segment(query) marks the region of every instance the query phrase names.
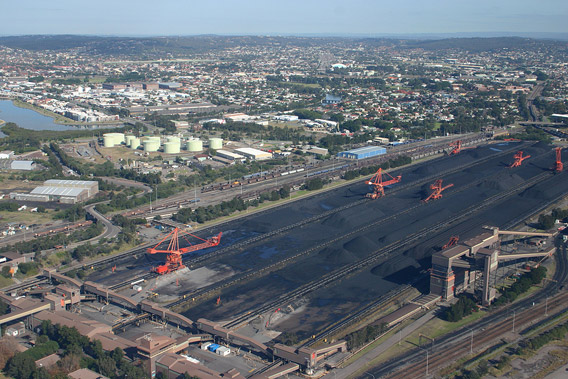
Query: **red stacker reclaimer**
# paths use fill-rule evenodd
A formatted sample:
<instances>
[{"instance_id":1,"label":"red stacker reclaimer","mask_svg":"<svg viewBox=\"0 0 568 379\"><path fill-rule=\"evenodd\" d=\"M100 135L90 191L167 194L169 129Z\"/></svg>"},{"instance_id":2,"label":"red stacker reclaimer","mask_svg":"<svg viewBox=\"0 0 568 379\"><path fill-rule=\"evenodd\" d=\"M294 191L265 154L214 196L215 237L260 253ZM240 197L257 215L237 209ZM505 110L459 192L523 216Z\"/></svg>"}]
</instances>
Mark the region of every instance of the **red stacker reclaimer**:
<instances>
[{"instance_id":1,"label":"red stacker reclaimer","mask_svg":"<svg viewBox=\"0 0 568 379\"><path fill-rule=\"evenodd\" d=\"M424 200L422 201L427 202L432 199L438 199L442 198L442 192L447 189L454 186L452 185L454 184L448 184L447 186L443 187L442 186L442 179L437 179L434 184L431 184L430 188L433 192Z\"/></svg>"},{"instance_id":2,"label":"red stacker reclaimer","mask_svg":"<svg viewBox=\"0 0 568 379\"><path fill-rule=\"evenodd\" d=\"M449 147L453 147L453 150L448 153L449 156L454 155L456 155L460 153L462 148L462 141L460 140L450 143Z\"/></svg>"},{"instance_id":3,"label":"red stacker reclaimer","mask_svg":"<svg viewBox=\"0 0 568 379\"><path fill-rule=\"evenodd\" d=\"M563 165L562 161L561 156L562 147L557 147L555 148L556 154L555 171L558 172L562 172L563 170Z\"/></svg>"},{"instance_id":4,"label":"red stacker reclaimer","mask_svg":"<svg viewBox=\"0 0 568 379\"><path fill-rule=\"evenodd\" d=\"M385 172L384 174L391 179L383 180L383 174L382 168L379 168L377 172L373 176L370 180L366 181L365 183L373 187L373 192L365 194L365 196L372 199L376 199L380 197L384 196L384 187L393 184L401 182L401 176L394 177L389 174Z\"/></svg>"},{"instance_id":5,"label":"red stacker reclaimer","mask_svg":"<svg viewBox=\"0 0 568 379\"><path fill-rule=\"evenodd\" d=\"M450 247L457 245L457 244L459 241L459 236L452 236L449 240L449 242L445 244L442 248L442 250L444 250Z\"/></svg>"},{"instance_id":6,"label":"red stacker reclaimer","mask_svg":"<svg viewBox=\"0 0 568 379\"><path fill-rule=\"evenodd\" d=\"M514 156L515 161L509 166L510 168L519 167L520 167L523 161L531 157L530 155L524 156L522 155L524 154L523 151L518 151Z\"/></svg>"},{"instance_id":7,"label":"red stacker reclaimer","mask_svg":"<svg viewBox=\"0 0 568 379\"><path fill-rule=\"evenodd\" d=\"M182 257L184 254L219 245L221 238L222 232L206 240L187 232L185 232L177 228L176 228L166 236L153 248L149 248L148 251L151 254L164 253L168 254L164 265L157 266L151 270L161 275L179 270L185 267L182 261ZM192 244L187 240L186 235L199 239L204 242L197 244ZM190 246L179 248L179 239L180 235ZM160 249L159 246L171 236L167 249Z\"/></svg>"}]
</instances>

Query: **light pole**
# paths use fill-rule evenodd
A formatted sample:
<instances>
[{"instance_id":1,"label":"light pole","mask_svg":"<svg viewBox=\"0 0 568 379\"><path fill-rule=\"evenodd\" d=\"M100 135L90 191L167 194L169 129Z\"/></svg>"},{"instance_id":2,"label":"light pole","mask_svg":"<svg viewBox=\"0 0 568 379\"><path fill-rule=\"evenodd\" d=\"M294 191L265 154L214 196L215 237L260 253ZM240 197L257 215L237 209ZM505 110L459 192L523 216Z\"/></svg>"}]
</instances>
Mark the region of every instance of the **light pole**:
<instances>
[{"instance_id":1,"label":"light pole","mask_svg":"<svg viewBox=\"0 0 568 379\"><path fill-rule=\"evenodd\" d=\"M473 329L469 328L466 328L471 332L470 345L470 354L473 354Z\"/></svg>"},{"instance_id":2,"label":"light pole","mask_svg":"<svg viewBox=\"0 0 568 379\"><path fill-rule=\"evenodd\" d=\"M545 316L548 316L548 296L546 297L545 306Z\"/></svg>"},{"instance_id":3,"label":"light pole","mask_svg":"<svg viewBox=\"0 0 568 379\"><path fill-rule=\"evenodd\" d=\"M373 379L376 379L374 375L372 374L373 373L365 372L367 374L371 376L372 376Z\"/></svg>"},{"instance_id":4,"label":"light pole","mask_svg":"<svg viewBox=\"0 0 568 379\"><path fill-rule=\"evenodd\" d=\"M426 372L425 376L428 377L429 373L429 353L427 348L422 348L419 346L420 349L425 351L426 353Z\"/></svg>"}]
</instances>

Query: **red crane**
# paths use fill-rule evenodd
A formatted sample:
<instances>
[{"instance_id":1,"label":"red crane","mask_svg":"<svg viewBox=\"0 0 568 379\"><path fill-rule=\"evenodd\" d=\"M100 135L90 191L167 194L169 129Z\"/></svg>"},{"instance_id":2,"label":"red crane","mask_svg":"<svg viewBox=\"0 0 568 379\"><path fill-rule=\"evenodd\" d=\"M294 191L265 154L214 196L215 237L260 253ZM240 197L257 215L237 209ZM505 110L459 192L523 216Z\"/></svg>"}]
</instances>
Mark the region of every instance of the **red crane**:
<instances>
[{"instance_id":1,"label":"red crane","mask_svg":"<svg viewBox=\"0 0 568 379\"><path fill-rule=\"evenodd\" d=\"M561 155L562 148L561 147L557 147L556 149L555 147L556 153L556 157L555 170L556 172L560 172L563 171L563 165Z\"/></svg>"},{"instance_id":2,"label":"red crane","mask_svg":"<svg viewBox=\"0 0 568 379\"><path fill-rule=\"evenodd\" d=\"M449 241L449 242L445 244L442 248L442 250L444 250L450 247L454 246L458 243L459 239L459 237L457 236L452 236Z\"/></svg>"},{"instance_id":3,"label":"red crane","mask_svg":"<svg viewBox=\"0 0 568 379\"><path fill-rule=\"evenodd\" d=\"M391 178L388 180L383 180L383 175L382 168L379 168L377 172L373 176L370 180L366 181L365 183L373 187L373 192L365 194L367 198L376 199L380 197L384 196L384 187L393 184L401 182L401 176L394 177L389 174L385 172L385 175Z\"/></svg>"},{"instance_id":4,"label":"red crane","mask_svg":"<svg viewBox=\"0 0 568 379\"><path fill-rule=\"evenodd\" d=\"M524 154L523 151L518 151L514 156L515 161L509 166L510 168L519 167L520 167L523 161L531 157L530 155L524 156L522 155Z\"/></svg>"},{"instance_id":5,"label":"red crane","mask_svg":"<svg viewBox=\"0 0 568 379\"><path fill-rule=\"evenodd\" d=\"M453 184L448 184L447 186L443 187L442 186L442 179L439 179L435 181L435 183L430 186L430 188L433 192L423 201L427 202L432 199L438 199L442 198L442 194L441 193L445 190L453 186Z\"/></svg>"},{"instance_id":6,"label":"red crane","mask_svg":"<svg viewBox=\"0 0 568 379\"><path fill-rule=\"evenodd\" d=\"M182 261L182 256L184 254L219 245L221 238L222 232L206 240L187 232L184 232L177 228L176 228L165 237L153 248L148 248L148 253L152 254L163 253L167 253L166 262L165 264L153 268L152 271L161 275L176 271L185 267ZM188 235L203 241L202 243L192 245L184 236ZM181 249L179 246L179 239L180 235L190 245ZM167 249L160 249L159 246L169 237L171 237Z\"/></svg>"},{"instance_id":7,"label":"red crane","mask_svg":"<svg viewBox=\"0 0 568 379\"><path fill-rule=\"evenodd\" d=\"M461 140L457 140L457 141L450 143L450 147L453 147L453 150L447 155L456 155L460 153L461 151L462 146L462 142Z\"/></svg>"}]
</instances>

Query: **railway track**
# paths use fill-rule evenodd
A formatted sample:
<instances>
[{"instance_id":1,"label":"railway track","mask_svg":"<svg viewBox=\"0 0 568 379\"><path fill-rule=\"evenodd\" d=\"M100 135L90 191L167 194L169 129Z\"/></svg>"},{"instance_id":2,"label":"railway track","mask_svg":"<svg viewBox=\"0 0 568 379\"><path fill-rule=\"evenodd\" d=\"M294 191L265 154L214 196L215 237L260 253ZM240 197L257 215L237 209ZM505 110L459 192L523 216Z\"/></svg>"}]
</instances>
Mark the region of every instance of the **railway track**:
<instances>
[{"instance_id":1,"label":"railway track","mask_svg":"<svg viewBox=\"0 0 568 379\"><path fill-rule=\"evenodd\" d=\"M543 314L548 303L549 314L553 311L554 304L558 304L561 310L565 312L565 305L568 298L568 293L563 292L558 295L558 291L565 285L568 275L568 266L566 250L566 244L563 244L557 256L556 272L554 273L552 281L548 281L542 290L506 308L494 312L489 316L469 325L469 328L464 328L436 340L436 344L431 349L431 356L436 359L433 368L438 369L455 362L456 356L448 356L453 350L461 349L460 357L469 353L469 346L467 342L471 330L484 332L481 335L492 335L490 339L481 343L479 337L480 333L474 336L474 347L478 348L500 337L502 333L512 329L512 313L516 312L514 318L517 325L522 325L522 319L518 319L521 311L527 311L534 319ZM425 352L417 348L404 355L387 362L373 370L369 370L377 377L389 377L419 378L424 377L426 362ZM494 330L494 325L500 326L499 332ZM550 320L556 316L549 316ZM464 344L468 349L463 349ZM449 357L444 359L445 354ZM544 299L548 300L543 304Z\"/></svg>"},{"instance_id":2,"label":"railway track","mask_svg":"<svg viewBox=\"0 0 568 379\"><path fill-rule=\"evenodd\" d=\"M355 313L341 320L315 335L311 340L301 345L301 347L307 347L312 346L319 341L323 340L323 339L333 335L338 331L358 321L363 319L375 311L380 306L387 302L392 301L398 298L407 290L413 288L409 283L396 288L390 291L386 294L382 296L377 300L369 304Z\"/></svg>"},{"instance_id":3,"label":"railway track","mask_svg":"<svg viewBox=\"0 0 568 379\"><path fill-rule=\"evenodd\" d=\"M329 164L318 167L323 170L331 168L332 171L310 176L327 177L336 176L338 172L351 169L355 169L383 163L391 159L396 158L402 155L414 155L411 153L422 155L427 155L441 150L448 145L449 141L445 141L440 143L427 146L410 146L407 148L396 151L392 151L386 155L367 159L363 162L356 162L348 163L346 168L332 168ZM171 199L166 203L157 205L154 209L159 211L179 209L180 204L185 205L196 204L193 200L187 198L187 195L181 195L177 198ZM241 185L231 186L229 182L227 185L220 184L213 186L203 187L200 193L205 193L217 190L221 190L239 187ZM481 134L468 137L462 139L464 145L485 141L489 138ZM276 178L280 175L280 172L274 172L268 176L258 178L249 184L254 184ZM306 174L295 180L285 184L289 185L296 185L305 182L307 174L306 170ZM149 210L144 209L139 211L126 212L125 216L138 216L147 213ZM265 189L261 191L250 192L245 195L250 196L274 189ZM298 168L305 169L310 168L306 165ZM318 169L315 165L312 169Z\"/></svg>"},{"instance_id":4,"label":"railway track","mask_svg":"<svg viewBox=\"0 0 568 379\"><path fill-rule=\"evenodd\" d=\"M290 231L316 222L332 215L360 205L372 200L365 198L347 204L321 213L300 221L266 233L252 237L240 242L216 250L204 255L188 257L183 260L185 265L189 267L198 267L198 265L214 260L220 256L230 256L241 252L245 248L253 244L261 242ZM486 162L493 159L509 154L513 150L517 149L519 145L513 145L508 149L465 164L460 165L396 187L391 189L387 194L394 194L412 187L422 185L430 182L442 176L446 176ZM142 248L104 259L93 263L88 266L98 267L124 259L129 256L144 253L147 247L151 247L151 244L147 244ZM115 285L112 288L120 289L128 286L132 279ZM272 208L255 213L256 216L266 213L273 212ZM470 183L467 187L462 187L462 190L478 184L479 180L474 183ZM157 276L157 274L147 276L147 280ZM170 241L166 241L162 244L165 246ZM405 211L407 212L415 208Z\"/></svg>"},{"instance_id":5,"label":"railway track","mask_svg":"<svg viewBox=\"0 0 568 379\"><path fill-rule=\"evenodd\" d=\"M242 251L243 248L258 242L263 241L275 236L280 236L284 233L292 230L321 220L332 215L360 205L372 200L364 198L348 204L321 213L300 221L266 233L262 234L214 251L205 255L194 257L190 257L184 260L185 265L192 267L202 262L212 260L221 255L227 256L236 254ZM419 186L430 182L442 176L446 176L486 162L489 160L508 154L517 147L513 148L479 160L458 166L420 179L415 181L398 186L389 190L388 194L394 194L415 186ZM468 185L468 188L479 183L488 178L484 178ZM269 209L269 210L259 212L255 215L260 215L264 213L274 211Z\"/></svg>"},{"instance_id":6,"label":"railway track","mask_svg":"<svg viewBox=\"0 0 568 379\"><path fill-rule=\"evenodd\" d=\"M467 339L462 343L452 344L436 351L434 354L429 354L428 361L429 374L440 369L457 360L463 356L467 356L473 349L477 350L486 346L504 334L514 330L514 326L518 330L532 321L539 318L545 312L545 304L541 304L531 309L507 318L491 326L490 330L473 336L473 343L468 344ZM395 379L421 378L425 373L427 363L423 360L406 367L403 371L388 377ZM568 298L568 294L562 294L553 300L549 300L547 306L548 312L565 311L564 304Z\"/></svg>"},{"instance_id":7,"label":"railway track","mask_svg":"<svg viewBox=\"0 0 568 379\"><path fill-rule=\"evenodd\" d=\"M48 283L49 281L48 279L42 276L41 277L37 277L32 280L27 281L7 287L1 290L5 293L16 292L20 290L29 288L33 286L41 284Z\"/></svg>"},{"instance_id":8,"label":"railway track","mask_svg":"<svg viewBox=\"0 0 568 379\"><path fill-rule=\"evenodd\" d=\"M383 248L377 250L367 257L350 265L345 266L327 274L317 280L305 284L292 291L281 295L253 311L247 313L239 317L224 325L226 328L237 328L247 323L258 316L272 309L283 306L284 304L344 278L375 263L381 259L398 250L411 247L420 240L450 225L464 221L475 213L509 197L521 192L544 179L552 174L546 172L534 177L522 185L505 192L499 193L486 199L480 204L476 204L466 209L459 215L450 220L443 221L431 227L425 228L420 231L407 236L404 240L399 240ZM168 305L170 307L181 304L186 299L181 299ZM309 250L320 250L319 245ZM346 238L342 236L333 240ZM348 234L359 232L358 230Z\"/></svg>"}]
</instances>

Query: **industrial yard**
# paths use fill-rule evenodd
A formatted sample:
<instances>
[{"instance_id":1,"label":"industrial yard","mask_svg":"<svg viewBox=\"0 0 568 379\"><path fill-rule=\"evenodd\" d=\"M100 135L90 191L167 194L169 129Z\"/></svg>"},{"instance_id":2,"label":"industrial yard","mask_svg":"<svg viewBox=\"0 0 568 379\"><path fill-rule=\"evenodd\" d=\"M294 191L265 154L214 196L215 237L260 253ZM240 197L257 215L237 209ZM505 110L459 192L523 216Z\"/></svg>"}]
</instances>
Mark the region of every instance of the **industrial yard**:
<instances>
[{"instance_id":1,"label":"industrial yard","mask_svg":"<svg viewBox=\"0 0 568 379\"><path fill-rule=\"evenodd\" d=\"M386 197L375 200L363 199L369 187L362 182L291 203L285 206L220 225L198 233L204 238L223 232L219 249L224 252L208 260L206 255L215 249L203 250L183 258L190 268L160 277L150 278L142 284L142 291L124 290L137 300L147 297L163 305L182 297L175 309L184 309L183 314L191 319L206 318L214 321L227 322L238 316L254 311L277 298L285 316L269 325L277 332L295 332L302 338L308 337L405 284L419 285L426 292L427 271L431 266L430 257L454 234L464 239L476 236L488 225L506 228L518 223L550 201L560 198L568 189L563 173L555 175L550 169L554 161L553 150L548 145L505 142L462 151L459 155L444 157L397 171L403 177L401 183L386 189ZM125 265L117 264L114 273L108 267L92 274L88 279L111 286L148 273L159 261L152 256L142 253ZM438 178L452 185L439 200L423 203L430 191L429 186ZM521 149L532 157L520 167L510 168L515 153ZM358 266L323 285L317 284L318 280L352 265ZM268 233L272 235L257 242L247 243L250 239ZM297 290L311 285L312 289L297 294ZM196 254L202 256L194 263ZM301 222L311 218L312 222Z\"/></svg>"}]
</instances>

